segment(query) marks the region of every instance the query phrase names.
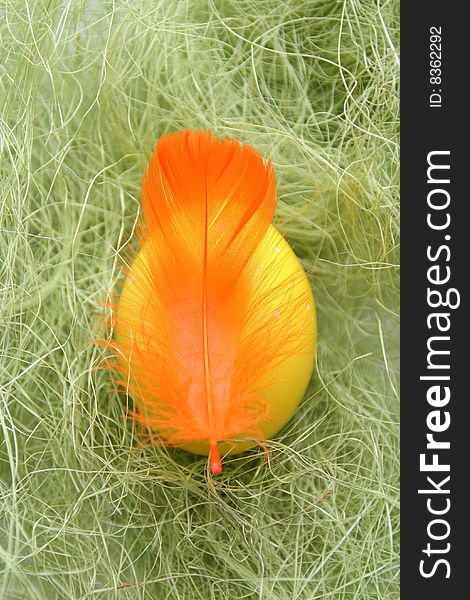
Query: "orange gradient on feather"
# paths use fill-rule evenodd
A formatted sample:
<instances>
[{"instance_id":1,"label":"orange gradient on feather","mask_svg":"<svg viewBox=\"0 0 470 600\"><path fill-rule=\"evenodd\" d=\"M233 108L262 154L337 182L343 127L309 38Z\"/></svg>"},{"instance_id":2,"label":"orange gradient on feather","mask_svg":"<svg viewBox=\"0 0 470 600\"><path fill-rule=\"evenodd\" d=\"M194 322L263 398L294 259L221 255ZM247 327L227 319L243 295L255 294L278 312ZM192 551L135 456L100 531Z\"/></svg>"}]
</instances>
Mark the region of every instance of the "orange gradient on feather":
<instances>
[{"instance_id":1,"label":"orange gradient on feather","mask_svg":"<svg viewBox=\"0 0 470 600\"><path fill-rule=\"evenodd\" d=\"M271 224L276 202L275 178L270 161L265 163L253 148L228 140L220 140L209 133L188 131L161 137L144 178L142 190L144 223L141 234L141 247L129 269L114 314L114 337L111 343L115 356L112 366L122 387L126 389L136 404L136 420L162 443L180 447L198 454L208 454L211 471L215 474L222 471L220 454L240 452L273 436L289 419L303 397L313 369L316 340L316 318L313 298L307 278L290 247Z\"/></svg>"}]
</instances>

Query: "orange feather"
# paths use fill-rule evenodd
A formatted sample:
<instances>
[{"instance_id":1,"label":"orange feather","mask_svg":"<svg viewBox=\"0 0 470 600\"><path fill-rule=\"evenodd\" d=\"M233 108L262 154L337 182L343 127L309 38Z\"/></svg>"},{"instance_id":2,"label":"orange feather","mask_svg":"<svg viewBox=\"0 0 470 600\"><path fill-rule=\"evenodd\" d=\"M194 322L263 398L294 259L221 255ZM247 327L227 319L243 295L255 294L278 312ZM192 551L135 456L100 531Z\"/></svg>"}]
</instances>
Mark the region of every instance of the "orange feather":
<instances>
[{"instance_id":1,"label":"orange feather","mask_svg":"<svg viewBox=\"0 0 470 600\"><path fill-rule=\"evenodd\" d=\"M131 266L126 274L133 290L124 310L117 303L114 313L115 338L110 342L116 356L112 366L120 383L134 399L137 409L136 418L146 429L157 432L165 444L179 445L200 441L209 441L211 471L218 474L222 469L217 442L244 436L263 439L261 423L269 418L269 406L262 392L275 365L299 351L299 336L294 329L295 314L305 299L290 293L292 281L284 281L268 294L254 295L254 287L259 279L272 277L273 260L255 261L254 256L262 252L276 205L276 189L274 172L270 161L264 162L254 149L237 141L221 140L207 132L186 132L161 136L145 175L142 187L143 219L140 236L141 252L145 251L145 266L138 271ZM280 310L276 322L260 319L260 305L272 303L272 294L277 294Z\"/></svg>"}]
</instances>

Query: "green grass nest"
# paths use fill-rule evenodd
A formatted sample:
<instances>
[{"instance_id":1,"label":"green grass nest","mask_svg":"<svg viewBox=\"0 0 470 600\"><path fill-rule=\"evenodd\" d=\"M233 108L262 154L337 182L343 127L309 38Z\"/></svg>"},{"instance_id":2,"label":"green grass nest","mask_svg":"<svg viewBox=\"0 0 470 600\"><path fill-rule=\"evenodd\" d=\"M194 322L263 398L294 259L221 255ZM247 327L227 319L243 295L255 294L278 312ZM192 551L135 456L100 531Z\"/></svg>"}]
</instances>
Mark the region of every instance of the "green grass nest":
<instances>
[{"instance_id":1,"label":"green grass nest","mask_svg":"<svg viewBox=\"0 0 470 600\"><path fill-rule=\"evenodd\" d=\"M44 600L66 599L303 600L398 599L398 131L398 0L331 0L213 0L51 1L1 0L0 11L0 598ZM123 252L133 243L142 172L159 134L184 128L207 129L248 142L274 161L280 197L275 220L310 276L318 309L319 343L316 373L301 408L269 446L266 463L262 449L225 459L222 477L210 477L206 459L141 443L126 415L126 398L114 392L102 368L103 349L92 345L102 304L113 290Z\"/></svg>"}]
</instances>

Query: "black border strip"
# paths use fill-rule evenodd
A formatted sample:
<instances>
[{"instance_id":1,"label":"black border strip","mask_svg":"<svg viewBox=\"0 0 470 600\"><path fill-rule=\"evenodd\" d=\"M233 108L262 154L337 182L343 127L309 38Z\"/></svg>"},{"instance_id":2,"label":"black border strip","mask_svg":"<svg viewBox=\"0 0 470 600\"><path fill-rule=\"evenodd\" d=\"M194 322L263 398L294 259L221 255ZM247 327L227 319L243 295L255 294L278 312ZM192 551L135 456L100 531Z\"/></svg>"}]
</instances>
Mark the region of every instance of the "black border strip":
<instances>
[{"instance_id":1,"label":"black border strip","mask_svg":"<svg viewBox=\"0 0 470 600\"><path fill-rule=\"evenodd\" d=\"M469 193L466 182L470 175L469 121L470 105L467 92L469 80L468 40L470 36L467 3L438 2L432 1L420 3L403 0L401 8L401 149L402 309L401 349L402 386L401 391L401 449L402 471L401 506L402 537L401 556L401 597L405 599L450 599L467 597L466 582L470 564L467 542L470 532L467 514L470 506L470 454L467 442L470 438L469 395L466 375L470 373L470 327L467 308L470 251ZM440 80L430 81L432 67L437 65L436 48L431 46L432 27L440 29ZM450 289L449 303L459 307L429 306L440 302L438 293L428 297L428 289L440 291L444 302ZM420 469L420 454L425 464L436 462L439 470L427 471ZM437 449L427 448L428 434L444 445ZM436 168L428 174L429 160L434 164L450 165L450 170ZM449 354L429 354L429 348L449 351ZM451 397L445 402L446 386ZM441 317L429 317L434 313L446 314ZM449 220L448 227L436 229ZM443 205L442 210L428 204ZM442 377L434 380L419 377Z\"/></svg>"}]
</instances>

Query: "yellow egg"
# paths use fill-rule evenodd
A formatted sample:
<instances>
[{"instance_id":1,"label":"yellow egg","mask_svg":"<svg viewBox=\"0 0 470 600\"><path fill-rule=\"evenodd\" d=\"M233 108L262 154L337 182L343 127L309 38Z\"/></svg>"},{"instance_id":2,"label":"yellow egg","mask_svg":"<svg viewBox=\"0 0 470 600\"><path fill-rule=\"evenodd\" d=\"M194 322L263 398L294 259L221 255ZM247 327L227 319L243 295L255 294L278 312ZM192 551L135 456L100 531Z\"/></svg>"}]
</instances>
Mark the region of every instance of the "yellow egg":
<instances>
[{"instance_id":1,"label":"yellow egg","mask_svg":"<svg viewBox=\"0 0 470 600\"><path fill-rule=\"evenodd\" d=\"M253 293L259 297L289 279L293 297L302 298L302 306L293 314L296 322L292 324L298 335L299 351L273 368L269 375L269 382L265 385L260 381L261 392L269 405L269 418L260 425L266 439L273 437L289 420L297 408L305 393L313 371L317 337L316 314L314 301L309 282L302 267L289 245L274 227L270 226L265 238L253 256L253 261L268 261L272 276L253 282ZM121 294L118 309L124 313L139 312L146 299L135 292L128 278L124 284ZM225 441L218 444L220 454L240 453L255 445L255 442ZM137 280L147 265L147 252L145 244L136 257L132 266L133 277ZM280 317L278 313L276 299L274 294L272 301L259 303L267 314L260 315L260 322L265 322L267 317L274 322ZM209 451L209 444L205 442L185 444L182 448L196 454L207 455ZM115 331L115 335L119 339L119 331Z\"/></svg>"}]
</instances>

